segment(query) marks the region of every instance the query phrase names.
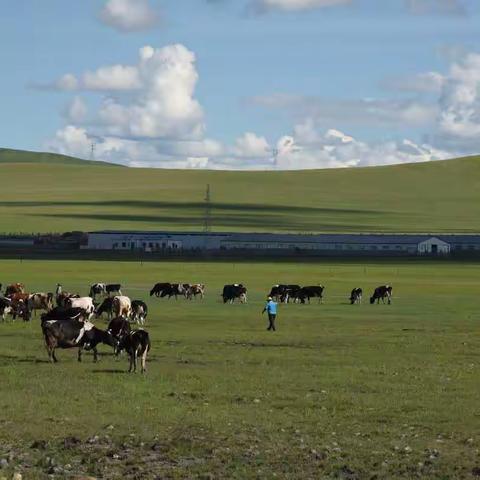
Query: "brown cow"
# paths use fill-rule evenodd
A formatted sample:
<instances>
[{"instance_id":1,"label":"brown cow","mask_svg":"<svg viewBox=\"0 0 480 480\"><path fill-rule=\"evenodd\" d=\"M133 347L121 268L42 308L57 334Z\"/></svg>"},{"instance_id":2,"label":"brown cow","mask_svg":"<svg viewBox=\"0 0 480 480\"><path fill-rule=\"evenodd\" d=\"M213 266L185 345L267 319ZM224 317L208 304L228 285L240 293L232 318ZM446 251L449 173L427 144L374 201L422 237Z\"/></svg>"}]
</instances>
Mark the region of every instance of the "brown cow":
<instances>
[{"instance_id":1,"label":"brown cow","mask_svg":"<svg viewBox=\"0 0 480 480\"><path fill-rule=\"evenodd\" d=\"M13 295L17 293L25 293L25 285L17 282L6 287L5 296L9 296Z\"/></svg>"}]
</instances>

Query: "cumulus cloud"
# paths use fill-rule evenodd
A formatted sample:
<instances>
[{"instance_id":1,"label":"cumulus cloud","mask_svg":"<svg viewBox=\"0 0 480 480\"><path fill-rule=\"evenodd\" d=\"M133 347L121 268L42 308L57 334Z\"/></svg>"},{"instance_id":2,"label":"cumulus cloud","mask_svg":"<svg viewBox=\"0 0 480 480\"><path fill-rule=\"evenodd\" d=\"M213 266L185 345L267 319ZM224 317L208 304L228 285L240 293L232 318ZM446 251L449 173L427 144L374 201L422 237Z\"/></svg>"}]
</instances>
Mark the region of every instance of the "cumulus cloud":
<instances>
[{"instance_id":1,"label":"cumulus cloud","mask_svg":"<svg viewBox=\"0 0 480 480\"><path fill-rule=\"evenodd\" d=\"M158 16L151 6L148 0L108 0L105 5L100 14L100 19L107 25L119 31L124 33L141 31L151 29L158 21Z\"/></svg>"},{"instance_id":2,"label":"cumulus cloud","mask_svg":"<svg viewBox=\"0 0 480 480\"><path fill-rule=\"evenodd\" d=\"M253 104L271 108L288 110L297 118L313 117L320 123L327 127L339 123L350 125L395 126L400 125L419 126L431 124L434 120L438 112L438 106L417 100L369 99L348 100L340 99L327 99L309 96L282 94L273 95L259 96L250 99Z\"/></svg>"},{"instance_id":3,"label":"cumulus cloud","mask_svg":"<svg viewBox=\"0 0 480 480\"><path fill-rule=\"evenodd\" d=\"M66 117L69 122L80 123L85 120L88 112L87 106L84 102L81 97L77 96L71 101L66 110Z\"/></svg>"},{"instance_id":4,"label":"cumulus cloud","mask_svg":"<svg viewBox=\"0 0 480 480\"><path fill-rule=\"evenodd\" d=\"M316 126L313 120L309 119L303 124L296 125L292 135L283 137L277 142L278 153L275 164L275 168L284 170L310 168L339 168L419 162L449 158L450 152L440 150L426 144L418 145L407 139L400 141L391 141L375 143L368 143L357 140L351 136L334 129L324 130Z\"/></svg>"},{"instance_id":5,"label":"cumulus cloud","mask_svg":"<svg viewBox=\"0 0 480 480\"><path fill-rule=\"evenodd\" d=\"M66 112L67 123L46 144L47 150L89 159L92 141L96 144L96 159L133 166L147 166L171 168L246 169L294 169L366 166L437 160L472 152L480 148L480 55L472 53L455 62L445 74L429 72L413 77L405 90L414 91L419 98L403 100L391 99L335 100L279 94L255 98L253 104L272 109L283 109L291 114L293 128L278 138L269 140L257 132L246 131L228 145L207 136L203 110L195 95L198 78L194 53L182 45L169 45L161 48L145 47L140 49L138 63L118 68L106 66L91 72L90 90L104 93L104 97L95 111L89 112L83 99L75 96ZM396 127L406 124L410 127L426 126L430 141L415 142L408 138L366 142L344 131L347 124ZM86 87L85 74L74 80L68 76L66 83L72 90ZM430 100L421 100L425 92ZM436 88L427 88L433 82Z\"/></svg>"}]
</instances>

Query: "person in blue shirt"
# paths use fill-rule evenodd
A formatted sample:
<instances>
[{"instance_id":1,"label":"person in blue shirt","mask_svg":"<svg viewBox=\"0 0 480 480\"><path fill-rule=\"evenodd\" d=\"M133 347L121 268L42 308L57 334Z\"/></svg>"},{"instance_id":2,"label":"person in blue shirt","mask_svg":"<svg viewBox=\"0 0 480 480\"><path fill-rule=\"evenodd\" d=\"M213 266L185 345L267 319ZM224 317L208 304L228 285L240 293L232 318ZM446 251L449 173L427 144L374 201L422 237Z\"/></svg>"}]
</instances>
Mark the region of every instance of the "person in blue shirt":
<instances>
[{"instance_id":1,"label":"person in blue shirt","mask_svg":"<svg viewBox=\"0 0 480 480\"><path fill-rule=\"evenodd\" d=\"M277 303L273 301L272 297L268 297L267 302L262 312L262 314L266 312L267 312L269 321L269 325L267 329L269 331L274 331L276 330L275 326L275 322L277 313Z\"/></svg>"}]
</instances>

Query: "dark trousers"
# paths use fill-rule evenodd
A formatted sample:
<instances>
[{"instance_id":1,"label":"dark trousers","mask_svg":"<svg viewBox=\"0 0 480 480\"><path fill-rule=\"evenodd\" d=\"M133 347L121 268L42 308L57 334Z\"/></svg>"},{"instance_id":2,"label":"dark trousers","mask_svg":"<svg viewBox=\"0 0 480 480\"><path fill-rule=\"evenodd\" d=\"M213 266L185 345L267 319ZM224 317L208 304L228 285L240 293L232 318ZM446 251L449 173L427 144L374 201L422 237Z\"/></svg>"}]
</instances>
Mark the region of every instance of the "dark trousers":
<instances>
[{"instance_id":1,"label":"dark trousers","mask_svg":"<svg viewBox=\"0 0 480 480\"><path fill-rule=\"evenodd\" d=\"M270 314L269 312L268 316L269 320L269 325L267 330L271 330L275 331L276 330L275 325L276 314Z\"/></svg>"}]
</instances>

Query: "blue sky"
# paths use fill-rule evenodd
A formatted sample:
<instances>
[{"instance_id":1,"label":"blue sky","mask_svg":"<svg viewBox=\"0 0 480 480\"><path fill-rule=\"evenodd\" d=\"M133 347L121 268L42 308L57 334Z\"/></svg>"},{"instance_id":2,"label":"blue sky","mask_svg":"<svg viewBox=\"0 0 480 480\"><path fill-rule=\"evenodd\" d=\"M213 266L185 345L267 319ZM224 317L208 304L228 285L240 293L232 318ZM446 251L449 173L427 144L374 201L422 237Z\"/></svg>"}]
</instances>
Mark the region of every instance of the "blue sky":
<instances>
[{"instance_id":1,"label":"blue sky","mask_svg":"<svg viewBox=\"0 0 480 480\"><path fill-rule=\"evenodd\" d=\"M51 151L89 158L92 143L96 143L95 158L136 166L192 168L276 169L342 167L432 160L479 152L480 124L480 29L480 4L473 0L175 0L84 0L75 3L62 0L20 0L2 3L0 22L0 58L1 62L0 147Z\"/></svg>"}]
</instances>

